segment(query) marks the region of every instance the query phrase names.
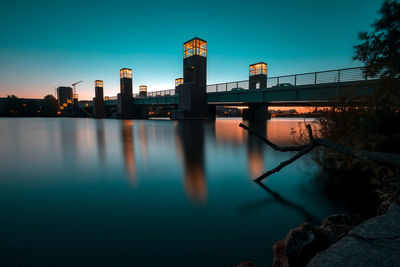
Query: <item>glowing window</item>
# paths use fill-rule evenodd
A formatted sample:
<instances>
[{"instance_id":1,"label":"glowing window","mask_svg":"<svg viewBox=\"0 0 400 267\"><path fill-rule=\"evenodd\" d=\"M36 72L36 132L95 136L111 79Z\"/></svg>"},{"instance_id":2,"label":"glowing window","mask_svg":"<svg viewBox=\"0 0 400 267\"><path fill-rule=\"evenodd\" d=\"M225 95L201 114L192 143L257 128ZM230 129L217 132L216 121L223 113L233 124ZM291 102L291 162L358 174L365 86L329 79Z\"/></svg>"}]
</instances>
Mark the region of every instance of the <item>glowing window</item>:
<instances>
[{"instance_id":1,"label":"glowing window","mask_svg":"<svg viewBox=\"0 0 400 267\"><path fill-rule=\"evenodd\" d=\"M72 102L72 100L68 99L67 102L69 104L73 103ZM68 105L66 104L64 103L64 105Z\"/></svg>"},{"instance_id":2,"label":"glowing window","mask_svg":"<svg viewBox=\"0 0 400 267\"><path fill-rule=\"evenodd\" d=\"M184 79L182 78L178 78L176 79L175 80L175 87L176 87L184 83Z\"/></svg>"},{"instance_id":3,"label":"glowing window","mask_svg":"<svg viewBox=\"0 0 400 267\"><path fill-rule=\"evenodd\" d=\"M146 85L143 85L139 86L139 92L147 92L147 86Z\"/></svg>"},{"instance_id":4,"label":"glowing window","mask_svg":"<svg viewBox=\"0 0 400 267\"><path fill-rule=\"evenodd\" d=\"M120 70L120 78L132 78L132 69L124 68Z\"/></svg>"},{"instance_id":5,"label":"glowing window","mask_svg":"<svg viewBox=\"0 0 400 267\"><path fill-rule=\"evenodd\" d=\"M73 98L76 99L78 99L78 94L73 94Z\"/></svg>"},{"instance_id":6,"label":"glowing window","mask_svg":"<svg viewBox=\"0 0 400 267\"><path fill-rule=\"evenodd\" d=\"M186 58L195 55L199 55L205 57L206 57L207 53L207 42L204 40L198 38L194 38L184 43L184 48L183 46L184 54L183 53L184 58Z\"/></svg>"},{"instance_id":7,"label":"glowing window","mask_svg":"<svg viewBox=\"0 0 400 267\"><path fill-rule=\"evenodd\" d=\"M258 75L260 74L267 75L267 64L262 62L258 63L250 65L249 70L249 76Z\"/></svg>"},{"instance_id":8,"label":"glowing window","mask_svg":"<svg viewBox=\"0 0 400 267\"><path fill-rule=\"evenodd\" d=\"M103 87L103 81L101 80L96 80L94 85L96 86L94 87Z\"/></svg>"}]
</instances>

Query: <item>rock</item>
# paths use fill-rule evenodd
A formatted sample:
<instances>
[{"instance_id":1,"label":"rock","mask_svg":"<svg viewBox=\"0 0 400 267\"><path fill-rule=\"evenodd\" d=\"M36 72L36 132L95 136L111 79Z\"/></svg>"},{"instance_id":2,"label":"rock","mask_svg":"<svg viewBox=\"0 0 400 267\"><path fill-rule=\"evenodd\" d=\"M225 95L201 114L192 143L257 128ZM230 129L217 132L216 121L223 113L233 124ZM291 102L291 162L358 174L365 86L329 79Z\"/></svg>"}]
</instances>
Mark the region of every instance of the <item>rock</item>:
<instances>
[{"instance_id":1,"label":"rock","mask_svg":"<svg viewBox=\"0 0 400 267\"><path fill-rule=\"evenodd\" d=\"M322 223L320 227L313 226L308 223L304 223L297 228L291 230L283 240L277 242L273 247L274 253L273 267L283 267L304 266L319 252L327 248L341 238L346 235L348 231L352 229L356 224L344 215L334 215L325 219Z\"/></svg>"},{"instance_id":2,"label":"rock","mask_svg":"<svg viewBox=\"0 0 400 267\"><path fill-rule=\"evenodd\" d=\"M249 261L250 262L245 262L238 265L236 266L239 267L257 267L253 264L255 263L253 263Z\"/></svg>"},{"instance_id":3,"label":"rock","mask_svg":"<svg viewBox=\"0 0 400 267\"><path fill-rule=\"evenodd\" d=\"M349 231L348 235L341 239L326 250L319 253L310 261L307 267L328 266L400 266L400 205L394 202L389 208L386 214L371 218L353 229Z\"/></svg>"}]
</instances>

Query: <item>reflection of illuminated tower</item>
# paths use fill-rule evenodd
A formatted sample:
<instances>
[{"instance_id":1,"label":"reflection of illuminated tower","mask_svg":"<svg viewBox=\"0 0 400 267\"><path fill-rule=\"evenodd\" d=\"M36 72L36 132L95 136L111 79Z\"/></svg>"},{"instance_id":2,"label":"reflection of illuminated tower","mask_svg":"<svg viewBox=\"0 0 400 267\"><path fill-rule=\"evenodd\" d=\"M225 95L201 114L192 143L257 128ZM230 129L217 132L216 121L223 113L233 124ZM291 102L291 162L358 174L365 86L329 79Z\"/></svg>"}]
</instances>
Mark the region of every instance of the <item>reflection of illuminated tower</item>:
<instances>
[{"instance_id":1,"label":"reflection of illuminated tower","mask_svg":"<svg viewBox=\"0 0 400 267\"><path fill-rule=\"evenodd\" d=\"M139 97L147 97L147 86L145 85L140 85L139 88Z\"/></svg>"},{"instance_id":2,"label":"reflection of illuminated tower","mask_svg":"<svg viewBox=\"0 0 400 267\"><path fill-rule=\"evenodd\" d=\"M104 96L103 89L103 81L99 80L96 80L94 84L95 86L95 97L93 98L94 108L93 112L95 118L104 118L105 116Z\"/></svg>"},{"instance_id":3,"label":"reflection of illuminated tower","mask_svg":"<svg viewBox=\"0 0 400 267\"><path fill-rule=\"evenodd\" d=\"M133 117L133 103L132 82L132 69L124 68L120 70L120 92L118 95L118 109L119 117L122 118L129 118Z\"/></svg>"},{"instance_id":4,"label":"reflection of illuminated tower","mask_svg":"<svg viewBox=\"0 0 400 267\"><path fill-rule=\"evenodd\" d=\"M182 148L182 152L184 164L184 176L185 191L189 200L198 203L204 203L207 199L207 187L204 169L204 126L202 122L194 121L182 121L177 124L178 130L178 134L177 134L179 142Z\"/></svg>"},{"instance_id":5,"label":"reflection of illuminated tower","mask_svg":"<svg viewBox=\"0 0 400 267\"><path fill-rule=\"evenodd\" d=\"M122 122L121 120L122 128L122 133L123 151L124 161L125 165L126 173L130 182L134 185L136 184L135 175L135 160L134 156L133 137L133 133L132 129L133 121L124 120Z\"/></svg>"},{"instance_id":6,"label":"reflection of illuminated tower","mask_svg":"<svg viewBox=\"0 0 400 267\"><path fill-rule=\"evenodd\" d=\"M248 134L248 164L250 176L251 179L255 179L264 172L265 167L264 166L264 154L263 156L264 143L257 137L251 134ZM265 120L261 121L253 122L255 121L250 121L248 126L253 129L257 132L261 134L266 136L266 121Z\"/></svg>"},{"instance_id":7,"label":"reflection of illuminated tower","mask_svg":"<svg viewBox=\"0 0 400 267\"><path fill-rule=\"evenodd\" d=\"M175 79L175 94L179 94L179 89L184 82L184 79L182 78L179 78Z\"/></svg>"},{"instance_id":8,"label":"reflection of illuminated tower","mask_svg":"<svg viewBox=\"0 0 400 267\"><path fill-rule=\"evenodd\" d=\"M205 119L209 117L206 92L206 83L207 79L206 75L207 67L207 43L206 41L196 37L184 43L183 48L183 65L184 83L179 86L179 100L178 109L174 110L171 117L174 119Z\"/></svg>"},{"instance_id":9,"label":"reflection of illuminated tower","mask_svg":"<svg viewBox=\"0 0 400 267\"><path fill-rule=\"evenodd\" d=\"M266 88L267 86L267 64L263 62L253 64L249 66L249 89L253 89Z\"/></svg>"}]
</instances>

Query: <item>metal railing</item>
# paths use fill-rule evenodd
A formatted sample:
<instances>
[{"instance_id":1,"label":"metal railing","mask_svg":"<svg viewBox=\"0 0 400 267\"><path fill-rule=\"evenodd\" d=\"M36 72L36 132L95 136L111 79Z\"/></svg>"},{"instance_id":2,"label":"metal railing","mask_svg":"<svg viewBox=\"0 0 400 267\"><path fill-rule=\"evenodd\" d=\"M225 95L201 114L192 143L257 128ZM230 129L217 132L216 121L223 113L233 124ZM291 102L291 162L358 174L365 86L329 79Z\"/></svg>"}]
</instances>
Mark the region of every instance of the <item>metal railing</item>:
<instances>
[{"instance_id":1,"label":"metal railing","mask_svg":"<svg viewBox=\"0 0 400 267\"><path fill-rule=\"evenodd\" d=\"M267 78L267 84L266 88L278 89L282 89L286 87L292 86L311 85L315 85L327 83L335 83L357 81L361 81L379 79L378 75L373 77L366 75L364 67L357 67L353 68L349 68L316 72L304 73L292 75L287 75ZM240 81L207 85L207 93L233 91L249 90L249 79L244 81ZM168 90L164 90L149 92L147 93L147 97L167 96L171 96L175 95L175 89L170 89ZM134 94L134 98L138 98L140 94Z\"/></svg>"}]
</instances>

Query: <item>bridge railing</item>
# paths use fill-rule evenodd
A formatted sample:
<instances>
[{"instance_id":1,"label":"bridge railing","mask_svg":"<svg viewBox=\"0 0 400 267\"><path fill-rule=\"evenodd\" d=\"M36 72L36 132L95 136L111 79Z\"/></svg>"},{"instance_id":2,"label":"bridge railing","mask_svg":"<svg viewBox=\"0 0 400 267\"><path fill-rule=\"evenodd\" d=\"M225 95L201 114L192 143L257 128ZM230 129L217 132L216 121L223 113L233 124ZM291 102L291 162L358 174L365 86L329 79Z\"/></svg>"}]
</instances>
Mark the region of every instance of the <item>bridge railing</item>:
<instances>
[{"instance_id":1,"label":"bridge railing","mask_svg":"<svg viewBox=\"0 0 400 267\"><path fill-rule=\"evenodd\" d=\"M334 70L315 72L281 76L267 78L267 88L277 88L277 89L288 86L313 85L328 83L334 83L355 81L370 80L379 78L379 76L371 77L366 75L364 67L358 67L354 68L350 68ZM249 80L244 80L246 81L241 81L225 83L207 85L207 93L215 92L249 90Z\"/></svg>"},{"instance_id":2,"label":"bridge railing","mask_svg":"<svg viewBox=\"0 0 400 267\"><path fill-rule=\"evenodd\" d=\"M349 68L316 72L280 76L267 78L267 88L280 89L289 86L311 85L315 85L327 83L335 83L357 81L378 79L379 76L372 77L365 75L365 67L357 67L353 68ZM249 90L249 83L248 79L243 81L239 81L224 83L213 84L207 85L207 93L233 91ZM166 90L147 92L147 97L167 96L171 96L175 95L175 89ZM138 98L140 94L135 94L134 97Z\"/></svg>"}]
</instances>

